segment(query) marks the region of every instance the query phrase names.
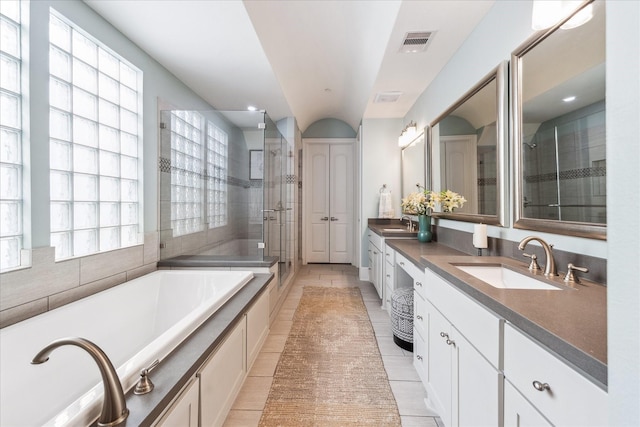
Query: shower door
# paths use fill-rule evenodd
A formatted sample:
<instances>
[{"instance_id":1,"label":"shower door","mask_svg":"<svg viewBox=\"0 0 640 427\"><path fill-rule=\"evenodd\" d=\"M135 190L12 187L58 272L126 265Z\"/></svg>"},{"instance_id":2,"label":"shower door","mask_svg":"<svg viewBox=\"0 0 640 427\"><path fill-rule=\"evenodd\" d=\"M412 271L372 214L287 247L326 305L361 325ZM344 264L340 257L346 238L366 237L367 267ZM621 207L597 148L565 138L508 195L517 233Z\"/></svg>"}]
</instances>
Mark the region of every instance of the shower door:
<instances>
[{"instance_id":1,"label":"shower door","mask_svg":"<svg viewBox=\"0 0 640 427\"><path fill-rule=\"evenodd\" d=\"M264 201L263 228L265 248L264 255L278 258L280 281L282 285L289 271L289 264L287 230L287 199L286 188L288 144L275 125L267 116L264 144Z\"/></svg>"}]
</instances>

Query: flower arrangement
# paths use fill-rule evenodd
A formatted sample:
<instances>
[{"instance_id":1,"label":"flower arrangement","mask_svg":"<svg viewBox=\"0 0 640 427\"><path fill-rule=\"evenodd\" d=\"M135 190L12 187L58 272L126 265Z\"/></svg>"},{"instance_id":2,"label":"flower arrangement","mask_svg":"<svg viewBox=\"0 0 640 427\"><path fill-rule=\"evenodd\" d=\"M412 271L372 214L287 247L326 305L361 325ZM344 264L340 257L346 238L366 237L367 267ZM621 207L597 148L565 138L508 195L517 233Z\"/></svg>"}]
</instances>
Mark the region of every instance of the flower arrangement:
<instances>
[{"instance_id":1,"label":"flower arrangement","mask_svg":"<svg viewBox=\"0 0 640 427\"><path fill-rule=\"evenodd\" d=\"M406 198L402 199L402 209L403 213L418 215L430 215L435 208L436 204L440 204L443 212L453 212L455 208L459 208L463 206L466 201L464 197L457 193L450 190L446 190L439 192L428 190L418 185L419 191L409 194Z\"/></svg>"}]
</instances>

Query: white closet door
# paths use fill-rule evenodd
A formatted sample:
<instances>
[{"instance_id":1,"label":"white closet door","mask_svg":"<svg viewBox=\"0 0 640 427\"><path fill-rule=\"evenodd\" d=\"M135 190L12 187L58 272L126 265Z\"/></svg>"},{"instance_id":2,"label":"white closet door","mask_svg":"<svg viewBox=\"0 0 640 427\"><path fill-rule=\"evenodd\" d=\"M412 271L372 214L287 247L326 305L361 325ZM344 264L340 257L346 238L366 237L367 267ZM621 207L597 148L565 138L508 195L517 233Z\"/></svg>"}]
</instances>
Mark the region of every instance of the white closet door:
<instances>
[{"instance_id":1,"label":"white closet door","mask_svg":"<svg viewBox=\"0 0 640 427\"><path fill-rule=\"evenodd\" d=\"M354 200L354 145L352 141L335 142L328 141L308 143L304 146L304 218L303 225L304 263L352 263L354 240L353 218Z\"/></svg>"},{"instance_id":2,"label":"white closet door","mask_svg":"<svg viewBox=\"0 0 640 427\"><path fill-rule=\"evenodd\" d=\"M307 237L306 247L307 251L307 262L316 263L325 263L330 262L329 249L329 228L330 204L329 194L330 150L328 145L312 144L305 147L308 161L306 165L308 169L307 189L309 196L307 202L308 210L306 215Z\"/></svg>"},{"instance_id":3,"label":"white closet door","mask_svg":"<svg viewBox=\"0 0 640 427\"><path fill-rule=\"evenodd\" d=\"M455 210L459 213L478 213L477 200L477 139L475 135L457 135L455 136L440 136L441 164L441 171L445 171L442 176L441 190L448 189L459 193L467 199L467 203L461 208Z\"/></svg>"},{"instance_id":4,"label":"white closet door","mask_svg":"<svg viewBox=\"0 0 640 427\"><path fill-rule=\"evenodd\" d=\"M331 263L351 263L352 227L351 221L353 209L353 146L349 145L330 145L329 201L330 209L330 220L329 235L330 251L329 258Z\"/></svg>"}]
</instances>

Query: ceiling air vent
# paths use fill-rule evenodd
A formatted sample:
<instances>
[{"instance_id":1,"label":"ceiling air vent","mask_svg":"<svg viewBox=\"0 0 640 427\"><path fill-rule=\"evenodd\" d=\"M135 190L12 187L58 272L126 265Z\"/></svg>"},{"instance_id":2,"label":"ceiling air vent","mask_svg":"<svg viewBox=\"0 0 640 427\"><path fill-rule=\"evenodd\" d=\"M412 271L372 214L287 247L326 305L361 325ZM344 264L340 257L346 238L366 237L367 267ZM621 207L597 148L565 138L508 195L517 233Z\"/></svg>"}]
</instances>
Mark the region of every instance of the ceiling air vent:
<instances>
[{"instance_id":1,"label":"ceiling air vent","mask_svg":"<svg viewBox=\"0 0 640 427\"><path fill-rule=\"evenodd\" d=\"M376 94L373 102L376 103L392 103L397 101L402 94L402 92L398 91L389 91L385 92L380 92Z\"/></svg>"},{"instance_id":2,"label":"ceiling air vent","mask_svg":"<svg viewBox=\"0 0 640 427\"><path fill-rule=\"evenodd\" d=\"M426 48L430 39L432 38L433 32L410 32L406 34L401 47L400 50L401 53L416 53L423 52Z\"/></svg>"}]
</instances>

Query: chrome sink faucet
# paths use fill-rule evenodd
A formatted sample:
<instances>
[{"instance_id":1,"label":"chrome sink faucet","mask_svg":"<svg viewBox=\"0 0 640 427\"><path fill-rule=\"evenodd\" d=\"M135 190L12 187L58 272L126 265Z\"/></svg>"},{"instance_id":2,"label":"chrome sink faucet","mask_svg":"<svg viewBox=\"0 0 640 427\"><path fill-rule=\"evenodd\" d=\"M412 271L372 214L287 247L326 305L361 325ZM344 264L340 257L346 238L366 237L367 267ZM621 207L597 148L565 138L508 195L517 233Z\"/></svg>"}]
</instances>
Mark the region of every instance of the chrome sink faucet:
<instances>
[{"instance_id":1,"label":"chrome sink faucet","mask_svg":"<svg viewBox=\"0 0 640 427\"><path fill-rule=\"evenodd\" d=\"M126 403L122 386L115 370L111 362L103 351L95 344L83 338L77 337L70 337L56 340L52 342L45 347L35 356L31 362L33 364L41 364L49 360L49 356L52 351L60 346L69 345L77 346L88 352L98 365L102 378L104 389L103 407L98 422L98 426L115 426L123 423L129 414L129 410L126 407Z\"/></svg>"},{"instance_id":2,"label":"chrome sink faucet","mask_svg":"<svg viewBox=\"0 0 640 427\"><path fill-rule=\"evenodd\" d=\"M408 221L407 230L411 232L412 230L413 232L413 223L410 217L406 215L403 215L400 220L401 220L401 222L406 218Z\"/></svg>"},{"instance_id":3,"label":"chrome sink faucet","mask_svg":"<svg viewBox=\"0 0 640 427\"><path fill-rule=\"evenodd\" d=\"M535 236L528 236L521 240L518 246L519 250L523 251L528 243L533 240L539 242L542 246L545 252L546 262L544 271L544 275L548 277L557 276L557 272L553 256L552 249L552 245L550 245L540 238Z\"/></svg>"}]
</instances>

